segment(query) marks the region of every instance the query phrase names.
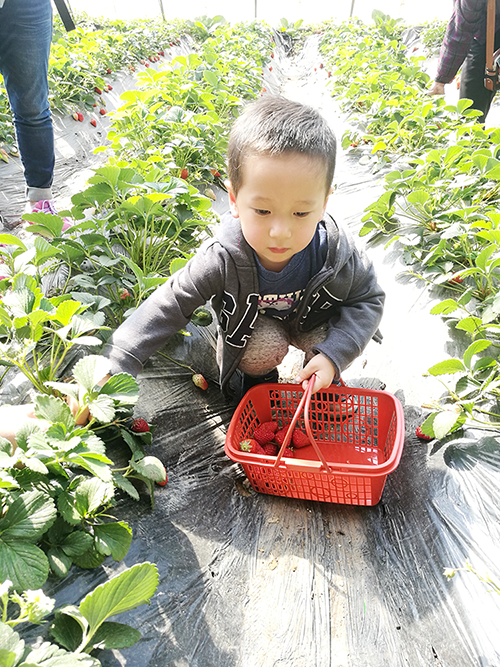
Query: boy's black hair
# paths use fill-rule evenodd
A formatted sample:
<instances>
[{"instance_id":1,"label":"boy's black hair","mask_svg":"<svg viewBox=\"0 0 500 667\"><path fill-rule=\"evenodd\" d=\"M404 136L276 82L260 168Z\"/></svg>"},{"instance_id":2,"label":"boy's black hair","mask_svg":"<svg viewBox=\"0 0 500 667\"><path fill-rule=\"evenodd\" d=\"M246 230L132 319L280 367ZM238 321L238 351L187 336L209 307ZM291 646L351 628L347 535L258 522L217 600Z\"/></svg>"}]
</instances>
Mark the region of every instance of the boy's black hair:
<instances>
[{"instance_id":1,"label":"boy's black hair","mask_svg":"<svg viewBox=\"0 0 500 667\"><path fill-rule=\"evenodd\" d=\"M325 165L325 179L327 192L330 190L335 169L336 151L336 137L326 121L314 108L279 96L266 95L247 105L244 111L234 123L230 133L227 153L228 175L232 186L233 194L237 194L242 184L242 168L246 157L254 155L280 155L286 153L297 153L322 159Z\"/></svg>"}]
</instances>

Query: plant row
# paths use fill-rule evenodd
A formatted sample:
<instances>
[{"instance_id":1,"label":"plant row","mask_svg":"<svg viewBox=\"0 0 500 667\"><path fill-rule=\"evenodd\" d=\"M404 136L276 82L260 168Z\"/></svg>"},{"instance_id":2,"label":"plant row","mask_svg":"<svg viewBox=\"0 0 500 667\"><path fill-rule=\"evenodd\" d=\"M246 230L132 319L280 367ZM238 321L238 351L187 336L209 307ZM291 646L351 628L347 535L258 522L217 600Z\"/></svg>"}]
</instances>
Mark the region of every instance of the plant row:
<instances>
[{"instance_id":1,"label":"plant row","mask_svg":"<svg viewBox=\"0 0 500 667\"><path fill-rule=\"evenodd\" d=\"M463 99L455 105L447 104L442 97L429 97L425 91L430 78L421 68L422 57L415 57L403 42L403 26L379 12L374 12L374 24L369 27L357 21L326 26L321 47L332 71L331 89L348 115L350 126L343 138L344 148L360 156L360 162L385 173L384 193L366 209L361 235L370 235L371 240L386 238L388 245L396 242L400 247L410 275L426 282L429 288L444 287L449 293L431 312L442 316L452 328L469 338L463 357L443 360L427 371L434 376L454 376L446 385L447 395L430 407L432 411L421 428L426 436L440 438L466 425L496 430L500 428L498 409L500 374L498 355L500 320L499 274L500 256L500 128L486 129L475 120L481 113L470 108L472 101Z\"/></svg>"},{"instance_id":2,"label":"plant row","mask_svg":"<svg viewBox=\"0 0 500 667\"><path fill-rule=\"evenodd\" d=\"M67 228L62 217L43 214L26 214L32 236L22 240L10 234L0 235L0 359L5 384L18 372L23 374L34 390L34 412L45 426L33 422L16 433L16 448L8 440L0 439L0 578L4 611L0 631L0 644L7 641L9 653L0 655L8 665L40 664L49 657L60 658L59 664L99 664L87 655L96 646L122 649L137 640L139 633L105 619L147 601L153 592L154 565L148 564L125 577L122 590L130 589L129 604L114 610L114 578L97 589L77 606L57 610L50 632L56 644L44 644L42 654L33 654L13 628L19 622L36 619L43 596L31 607L32 589L41 588L49 576L65 577L72 566L97 567L109 556L121 561L133 540L130 527L112 515L117 498L122 492L139 501L141 485L146 485L153 504L155 483L163 484L167 478L162 462L147 454L153 430L143 419L133 417L139 389L136 380L127 374L114 375L101 387L97 382L109 372L106 358L99 356L100 347L125 317L192 254L213 223L211 184L223 185L224 156L229 126L244 102L262 92L262 66L270 59L274 46L272 31L260 22L232 27L219 20L216 25L198 21L208 30L196 53L177 57L157 70L155 63L138 75L138 89L123 94L123 106L113 115L107 164L96 170L83 192L73 195L70 215L74 223ZM80 412L74 416L65 399L79 402ZM111 461L108 449L111 444L124 461ZM91 416L83 426L79 415L87 408ZM206 324L206 313L200 312L193 321ZM12 604L19 605L18 616L12 620Z\"/></svg>"}]
</instances>

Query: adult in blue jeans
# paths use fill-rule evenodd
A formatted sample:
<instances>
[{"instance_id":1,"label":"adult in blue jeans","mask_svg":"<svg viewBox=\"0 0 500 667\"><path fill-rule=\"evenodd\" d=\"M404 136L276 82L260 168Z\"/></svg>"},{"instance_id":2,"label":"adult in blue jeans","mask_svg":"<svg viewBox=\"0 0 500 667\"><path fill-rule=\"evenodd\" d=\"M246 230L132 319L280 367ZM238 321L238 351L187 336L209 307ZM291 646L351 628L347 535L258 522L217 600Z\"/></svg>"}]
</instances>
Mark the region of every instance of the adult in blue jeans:
<instances>
[{"instance_id":1,"label":"adult in blue jeans","mask_svg":"<svg viewBox=\"0 0 500 667\"><path fill-rule=\"evenodd\" d=\"M52 9L50 0L0 0L0 71L3 76L13 114L19 150L24 169L28 200L33 210L55 213L52 189L55 161L53 127L48 98L48 66L52 35Z\"/></svg>"}]
</instances>

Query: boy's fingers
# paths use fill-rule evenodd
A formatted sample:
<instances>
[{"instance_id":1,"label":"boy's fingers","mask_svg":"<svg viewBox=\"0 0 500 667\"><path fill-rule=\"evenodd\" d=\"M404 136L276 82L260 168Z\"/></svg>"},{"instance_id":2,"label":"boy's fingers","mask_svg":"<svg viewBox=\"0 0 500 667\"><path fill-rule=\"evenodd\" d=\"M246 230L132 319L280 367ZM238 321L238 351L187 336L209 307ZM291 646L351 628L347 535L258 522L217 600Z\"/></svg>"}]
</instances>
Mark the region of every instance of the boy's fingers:
<instances>
[{"instance_id":1,"label":"boy's fingers","mask_svg":"<svg viewBox=\"0 0 500 667\"><path fill-rule=\"evenodd\" d=\"M87 407L79 414L80 408L81 407L78 401L71 396L67 396L66 401L74 417L77 417L75 421L76 425L83 425L87 423L89 416L89 411Z\"/></svg>"}]
</instances>

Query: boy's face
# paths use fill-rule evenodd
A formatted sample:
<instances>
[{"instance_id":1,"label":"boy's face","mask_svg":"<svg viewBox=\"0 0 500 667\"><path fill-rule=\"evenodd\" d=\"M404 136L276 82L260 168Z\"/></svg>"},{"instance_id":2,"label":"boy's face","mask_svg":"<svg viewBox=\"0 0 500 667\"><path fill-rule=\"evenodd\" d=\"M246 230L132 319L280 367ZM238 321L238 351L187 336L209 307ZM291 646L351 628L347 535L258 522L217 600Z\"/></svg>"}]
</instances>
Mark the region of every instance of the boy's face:
<instances>
[{"instance_id":1,"label":"boy's face","mask_svg":"<svg viewBox=\"0 0 500 667\"><path fill-rule=\"evenodd\" d=\"M287 153L277 156L265 155L251 156L245 159L241 186L236 197L229 186L230 209L233 216L240 218L243 234L246 240L256 253L261 263L266 269L277 272L281 271L295 254L304 249L313 238L317 224L323 218L329 194L325 194L325 170L322 160L297 153Z\"/></svg>"}]
</instances>

